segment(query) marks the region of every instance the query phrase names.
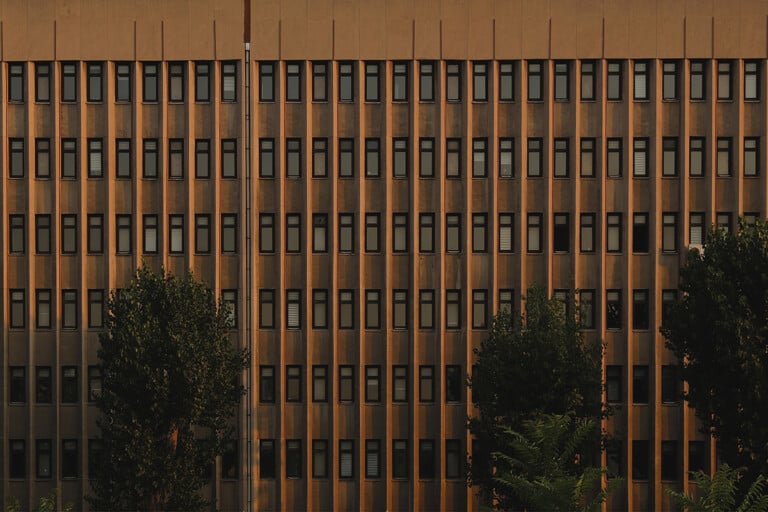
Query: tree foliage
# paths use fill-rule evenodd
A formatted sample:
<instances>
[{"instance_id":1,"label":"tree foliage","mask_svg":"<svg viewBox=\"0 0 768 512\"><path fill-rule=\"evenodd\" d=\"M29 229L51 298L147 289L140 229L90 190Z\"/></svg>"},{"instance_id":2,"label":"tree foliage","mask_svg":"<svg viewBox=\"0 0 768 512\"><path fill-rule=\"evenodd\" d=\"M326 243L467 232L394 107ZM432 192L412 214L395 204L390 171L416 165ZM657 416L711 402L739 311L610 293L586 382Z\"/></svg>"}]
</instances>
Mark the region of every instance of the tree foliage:
<instances>
[{"instance_id":1,"label":"tree foliage","mask_svg":"<svg viewBox=\"0 0 768 512\"><path fill-rule=\"evenodd\" d=\"M680 274L681 300L671 306L662 332L667 340L667 345L679 359L683 378L689 386L685 397L695 409L707 432L711 431L716 436L720 459L734 467L747 467L746 484L758 473L768 474L768 224L758 221L754 228L742 224L738 231L727 233L722 230L710 230L702 253L692 249Z\"/></svg>"},{"instance_id":2,"label":"tree foliage","mask_svg":"<svg viewBox=\"0 0 768 512\"><path fill-rule=\"evenodd\" d=\"M727 464L723 464L711 479L705 473L700 471L692 474L692 478L698 488L697 497L691 494L676 492L667 488L666 492L672 496L674 502L680 511L697 512L723 512L727 511L740 512L768 512L768 482L763 475L758 475L749 487L743 499L737 505L739 485L739 472Z\"/></svg>"},{"instance_id":3,"label":"tree foliage","mask_svg":"<svg viewBox=\"0 0 768 512\"><path fill-rule=\"evenodd\" d=\"M39 501L33 510L33 512L56 512L59 492L58 489L53 489L49 495L40 497ZM5 512L21 512L22 508L17 498L13 496L7 496L5 503ZM62 512L73 512L73 503L67 503L62 506Z\"/></svg>"},{"instance_id":4,"label":"tree foliage","mask_svg":"<svg viewBox=\"0 0 768 512\"><path fill-rule=\"evenodd\" d=\"M189 273L180 278L164 271L159 276L143 264L128 287L110 294L105 332L100 336L99 356L103 374L102 392L97 404L101 413L97 423L101 430L102 448L94 466L93 495L88 498L96 510L199 510L206 505L199 492L208 479L207 472L233 432L230 422L244 390L237 380L247 363L247 354L232 344L228 332L232 324L231 313L222 302L216 302L211 291Z\"/></svg>"},{"instance_id":5,"label":"tree foliage","mask_svg":"<svg viewBox=\"0 0 768 512\"><path fill-rule=\"evenodd\" d=\"M507 451L493 451L490 458L497 469L493 477L495 488L501 496L515 496L528 512L569 512L573 511L598 512L607 497L622 481L612 478L605 490L601 488L602 479L607 470L592 466L583 467L580 471L572 469L575 464L578 469L579 450L592 438L596 428L595 421L574 418L573 414L557 415L545 414L523 422L521 433L502 427L502 439Z\"/></svg>"},{"instance_id":6,"label":"tree foliage","mask_svg":"<svg viewBox=\"0 0 768 512\"><path fill-rule=\"evenodd\" d=\"M495 503L499 509L520 509L526 507L522 497L506 492L493 477L494 470L504 472L511 468L504 467L504 456L514 458L514 450L508 445L509 431L522 432L526 421L533 420L543 414L565 414L573 411L576 418L599 419L603 411L601 400L601 367L602 345L585 343L573 302L566 307L561 301L548 298L545 289L532 287L524 302L524 315L514 316L502 310L494 319L488 336L475 352L477 362L469 383L478 414L469 420L469 427L474 438L473 455L469 465L469 481L478 487L481 498L487 504ZM582 464L565 464L570 475L580 474L599 452L599 431L580 447ZM490 457L491 453L497 453L495 460Z\"/></svg>"}]
</instances>

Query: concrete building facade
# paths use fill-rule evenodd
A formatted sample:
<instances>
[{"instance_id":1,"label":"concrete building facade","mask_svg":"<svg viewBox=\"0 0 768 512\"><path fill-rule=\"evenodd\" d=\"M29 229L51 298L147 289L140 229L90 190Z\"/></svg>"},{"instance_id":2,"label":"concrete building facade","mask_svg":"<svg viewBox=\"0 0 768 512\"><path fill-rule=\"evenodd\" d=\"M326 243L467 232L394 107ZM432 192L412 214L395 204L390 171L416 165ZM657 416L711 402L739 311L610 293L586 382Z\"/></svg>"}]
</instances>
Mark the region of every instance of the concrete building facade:
<instances>
[{"instance_id":1,"label":"concrete building facade","mask_svg":"<svg viewBox=\"0 0 768 512\"><path fill-rule=\"evenodd\" d=\"M606 398L617 410L604 426L622 442L604 460L626 480L608 508L642 510L671 508L663 488L689 489L688 469L715 467L711 441L699 432L693 411L681 402L672 357L658 332L666 302L675 300L679 266L710 224L736 230L738 216L766 218L768 4L754 0L643 1L254 0L4 1L0 3L0 155L0 266L2 318L1 493L29 503L58 486L64 500L80 504L89 490L89 451L97 448L93 398L100 386L96 353L106 293L125 284L141 260L180 273L190 268L236 308L237 326L231 339L252 352L236 447L218 463L208 494L221 510L400 510L475 509L477 501L465 483L462 460L472 445L464 424L475 408L464 382L493 314L501 308L519 309L526 289L537 282L558 298L577 293L591 340L605 340Z\"/></svg>"}]
</instances>

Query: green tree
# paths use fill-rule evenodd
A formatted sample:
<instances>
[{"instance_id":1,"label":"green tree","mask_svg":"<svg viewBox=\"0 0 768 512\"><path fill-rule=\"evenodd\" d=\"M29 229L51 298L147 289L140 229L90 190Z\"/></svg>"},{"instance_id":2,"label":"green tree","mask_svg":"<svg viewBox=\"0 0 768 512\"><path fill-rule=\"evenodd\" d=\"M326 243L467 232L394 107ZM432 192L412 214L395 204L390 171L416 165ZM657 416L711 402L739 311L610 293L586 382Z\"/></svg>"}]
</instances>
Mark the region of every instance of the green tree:
<instances>
[{"instance_id":1,"label":"green tree","mask_svg":"<svg viewBox=\"0 0 768 512\"><path fill-rule=\"evenodd\" d=\"M754 227L746 226L743 221L738 231L710 230L703 251L691 250L680 272L681 299L669 308L662 331L668 345L680 362L682 378L689 384L685 397L696 410L706 432L712 432L718 440L717 447L720 459L734 467L746 467L744 487L758 474L768 474L768 368L768 224L758 221Z\"/></svg>"},{"instance_id":2,"label":"green tree","mask_svg":"<svg viewBox=\"0 0 768 512\"><path fill-rule=\"evenodd\" d=\"M739 472L727 464L723 464L711 479L702 471L693 473L692 477L698 488L697 498L691 494L681 493L666 489L667 493L671 495L675 503L681 511L696 512L768 512L768 483L763 475L758 475L749 487L743 499L738 505Z\"/></svg>"},{"instance_id":3,"label":"green tree","mask_svg":"<svg viewBox=\"0 0 768 512\"><path fill-rule=\"evenodd\" d=\"M33 510L35 512L56 512L57 508L58 495L59 493L58 489L55 489L47 496L40 497L39 502ZM6 497L5 512L20 512L22 508L17 498L13 496ZM62 508L63 512L73 512L73 503L65 503Z\"/></svg>"},{"instance_id":4,"label":"green tree","mask_svg":"<svg viewBox=\"0 0 768 512\"><path fill-rule=\"evenodd\" d=\"M574 418L573 414L560 415L544 414L532 420L523 421L522 434L504 427L502 437L507 449L503 452L497 450L490 455L496 471L493 478L496 491L502 496L515 496L521 507L530 512L569 512L573 511L598 512L607 497L621 483L621 479L611 479L606 489L601 489L602 478L607 471L595 466L579 467L579 450L592 438L596 428L595 421Z\"/></svg>"},{"instance_id":5,"label":"green tree","mask_svg":"<svg viewBox=\"0 0 768 512\"><path fill-rule=\"evenodd\" d=\"M246 352L235 347L227 334L232 325L231 312L223 302L216 302L211 291L189 273L180 278L164 271L159 275L143 264L127 288L113 291L109 297L105 331L100 337L99 357L103 376L102 393L97 402L101 415L97 422L101 430L101 449L94 466L93 496L87 497L96 510L199 510L207 504L198 493L208 480L208 470L233 433L230 421L244 391L237 381L248 360Z\"/></svg>"},{"instance_id":6,"label":"green tree","mask_svg":"<svg viewBox=\"0 0 768 512\"><path fill-rule=\"evenodd\" d=\"M478 414L468 421L473 438L473 455L469 463L469 481L478 487L481 500L487 504L494 504L501 509L520 509L526 506L519 496L506 493L493 478L494 468L498 469L490 455L515 457L507 443L509 431L523 432L524 421L536 419L541 414L565 414L573 411L576 418L598 420L604 412L601 400L601 368L602 344L585 343L573 302L565 305L560 301L548 298L545 290L540 287L532 287L524 301L524 315L515 316L501 311L494 319L488 336L475 352L477 361L469 384ZM573 475L592 465L599 451L600 432L596 433L580 447L582 464L569 464L566 469Z\"/></svg>"}]
</instances>

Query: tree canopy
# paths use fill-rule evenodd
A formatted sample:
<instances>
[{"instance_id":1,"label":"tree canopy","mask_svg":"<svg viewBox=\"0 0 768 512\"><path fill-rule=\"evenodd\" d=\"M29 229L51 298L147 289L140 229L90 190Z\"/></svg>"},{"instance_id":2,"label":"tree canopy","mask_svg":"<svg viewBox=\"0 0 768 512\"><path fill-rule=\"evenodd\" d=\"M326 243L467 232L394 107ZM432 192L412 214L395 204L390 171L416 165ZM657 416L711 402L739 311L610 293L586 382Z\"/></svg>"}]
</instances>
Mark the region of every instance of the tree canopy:
<instances>
[{"instance_id":1,"label":"tree canopy","mask_svg":"<svg viewBox=\"0 0 768 512\"><path fill-rule=\"evenodd\" d=\"M711 479L708 475L701 471L693 473L692 478L697 485L698 491L695 496L689 493L676 492L669 489L666 490L680 511L697 512L720 512L724 511L745 512L768 512L768 483L763 475L758 475L746 491L745 496L739 502L739 471L724 463Z\"/></svg>"},{"instance_id":2,"label":"tree canopy","mask_svg":"<svg viewBox=\"0 0 768 512\"><path fill-rule=\"evenodd\" d=\"M768 224L758 220L754 226L748 226L742 222L738 231L710 230L702 251L691 250L680 273L681 300L669 307L662 330L668 345L680 362L682 378L689 384L685 397L695 409L707 432L711 431L716 436L720 459L734 467L747 467L746 482L754 479L757 474L768 474Z\"/></svg>"},{"instance_id":3,"label":"tree canopy","mask_svg":"<svg viewBox=\"0 0 768 512\"><path fill-rule=\"evenodd\" d=\"M571 413L577 418L598 420L603 412L601 397L601 367L602 347L601 343L587 343L583 337L573 302L564 305L562 301L548 298L545 289L532 286L524 302L524 314L514 316L504 310L494 317L488 336L475 352L477 361L469 382L477 413L468 423L474 440L469 476L471 483L479 487L481 499L488 504L495 502L499 509L521 509L528 506L522 496L507 492L494 481L493 474L508 471L504 457L515 458L515 452L509 444L509 431L523 432L527 421L535 420L545 414L561 415ZM563 470L573 475L581 472L599 452L599 431L581 449L581 464L569 463Z\"/></svg>"},{"instance_id":4,"label":"tree canopy","mask_svg":"<svg viewBox=\"0 0 768 512\"><path fill-rule=\"evenodd\" d=\"M232 325L232 313L223 302L216 302L211 291L189 273L180 278L162 270L160 276L143 264L127 288L113 291L109 296L105 330L100 337L99 357L103 376L102 391L97 403L101 415L97 422L101 432L101 449L92 464L94 495L88 498L95 510L199 510L206 504L198 492L210 479L209 471L217 455L221 454L233 431L230 421L244 391L237 379L247 364L247 354L233 345L228 332Z\"/></svg>"}]
</instances>

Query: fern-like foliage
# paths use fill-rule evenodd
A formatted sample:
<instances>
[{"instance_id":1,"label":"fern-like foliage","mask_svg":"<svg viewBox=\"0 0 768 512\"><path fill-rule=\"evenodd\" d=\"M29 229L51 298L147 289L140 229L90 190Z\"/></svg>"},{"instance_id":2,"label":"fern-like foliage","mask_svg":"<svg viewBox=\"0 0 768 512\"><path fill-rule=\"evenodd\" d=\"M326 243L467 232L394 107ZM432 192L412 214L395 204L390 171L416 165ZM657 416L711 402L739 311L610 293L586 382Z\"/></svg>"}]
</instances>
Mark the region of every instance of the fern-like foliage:
<instances>
[{"instance_id":1,"label":"fern-like foliage","mask_svg":"<svg viewBox=\"0 0 768 512\"><path fill-rule=\"evenodd\" d=\"M573 414L560 415L544 414L523 423L522 432L516 432L509 428L502 429L503 451L492 452L492 460L496 469L493 479L498 496L512 497L517 509L529 511L597 512L605 500L621 483L613 478L605 489L600 488L606 469L594 467L582 467L579 463L579 450L593 433L596 424L591 420L575 419Z\"/></svg>"},{"instance_id":2,"label":"fern-like foliage","mask_svg":"<svg viewBox=\"0 0 768 512\"><path fill-rule=\"evenodd\" d=\"M696 497L689 493L678 493L667 488L666 492L670 494L678 508L690 512L768 512L768 481L764 475L758 475L747 491L741 502L737 504L739 475L739 470L732 468L727 464L723 464L711 479L704 473L700 471L692 474L692 478L699 490Z\"/></svg>"}]
</instances>

